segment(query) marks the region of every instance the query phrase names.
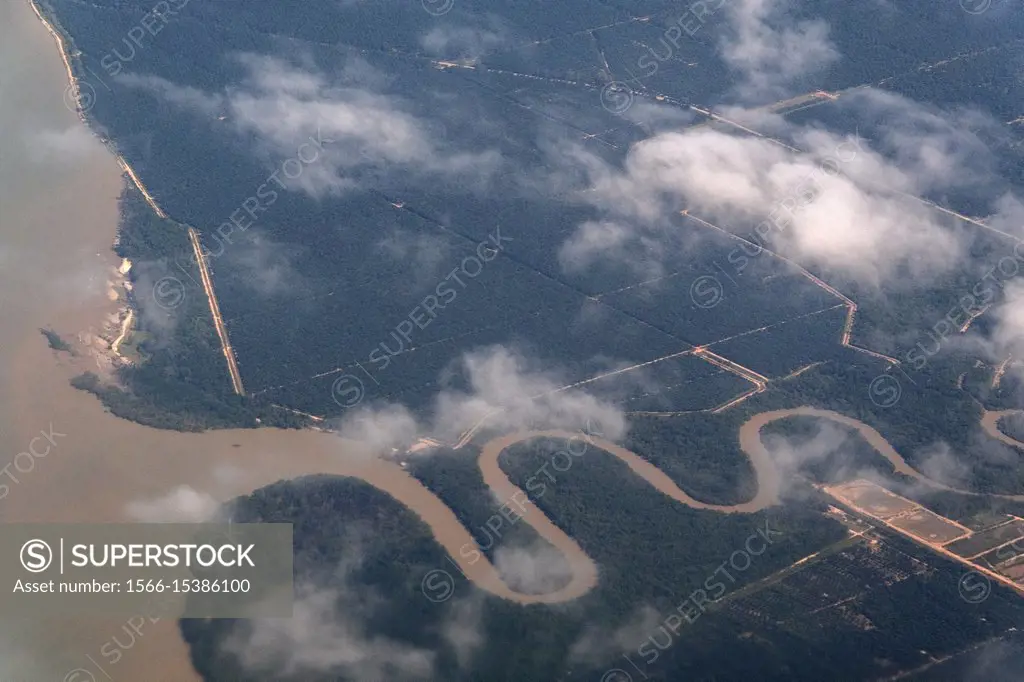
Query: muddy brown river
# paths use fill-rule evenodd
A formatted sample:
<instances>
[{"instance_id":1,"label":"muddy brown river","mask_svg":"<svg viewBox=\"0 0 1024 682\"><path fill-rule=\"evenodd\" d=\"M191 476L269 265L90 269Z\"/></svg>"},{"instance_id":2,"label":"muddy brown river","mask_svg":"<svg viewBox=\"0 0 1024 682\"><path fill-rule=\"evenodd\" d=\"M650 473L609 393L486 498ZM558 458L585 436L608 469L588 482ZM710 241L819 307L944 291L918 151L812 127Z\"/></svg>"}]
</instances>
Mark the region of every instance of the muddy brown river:
<instances>
[{"instance_id":1,"label":"muddy brown river","mask_svg":"<svg viewBox=\"0 0 1024 682\"><path fill-rule=\"evenodd\" d=\"M138 504L154 510L173 496L222 501L279 480L323 473L357 477L386 492L418 514L468 577L492 594L523 603L556 603L577 598L597 584L597 568L575 542L535 509L523 518L566 556L575 574L562 590L544 595L522 594L507 586L486 558L469 563L458 550L474 539L450 509L396 464L372 457L356 443L320 431L232 430L190 435L151 429L110 416L95 399L68 386L69 378L94 366L87 354L74 358L51 351L37 329L49 325L68 339L95 328L116 309L107 297L109 273L119 263L110 250L117 229L117 197L125 181L115 160L65 104L66 71L52 39L25 0L0 2L0 287L5 321L0 329L0 443L0 467L13 462L35 436L52 429L55 445L47 456L23 460L0 504L2 522L93 521L136 521ZM75 618L27 623L0 616L0 680L199 682L174 621L148 622L117 664L108 664L98 652L115 636L126 642L124 617ZM621 459L659 493L696 508L735 513L755 512L777 501L779 477L759 437L761 427L774 420L797 414L820 416L854 427L900 471L920 478L875 430L847 417L809 407L757 415L741 428L739 441L758 475L758 495L747 503L725 507L705 504L690 497L653 465L615 444L597 439L593 444ZM514 442L538 436L571 437L567 432L512 433L485 444L479 460L485 480L500 499L510 499L518 490L498 467L498 454ZM990 413L982 424L991 436L1007 442Z\"/></svg>"}]
</instances>

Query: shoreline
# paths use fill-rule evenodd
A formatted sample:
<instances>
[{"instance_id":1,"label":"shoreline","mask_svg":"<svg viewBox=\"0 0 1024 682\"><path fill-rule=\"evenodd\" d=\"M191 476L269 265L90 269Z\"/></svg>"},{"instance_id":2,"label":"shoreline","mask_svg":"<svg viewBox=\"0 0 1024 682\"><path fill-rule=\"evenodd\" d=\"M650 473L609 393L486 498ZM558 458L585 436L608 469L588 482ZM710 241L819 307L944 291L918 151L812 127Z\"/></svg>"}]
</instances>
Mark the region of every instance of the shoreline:
<instances>
[{"instance_id":1,"label":"shoreline","mask_svg":"<svg viewBox=\"0 0 1024 682\"><path fill-rule=\"evenodd\" d=\"M94 134L80 105L81 99L81 88L78 80L74 73L69 57L69 53L65 45L65 38L62 33L58 31L54 25L47 17L37 3L37 0L26 0L39 20L44 26L56 44L65 68L68 86L64 93L71 91L78 106L76 113L80 119L89 129L90 133ZM67 103L67 97L64 102Z\"/></svg>"},{"instance_id":2,"label":"shoreline","mask_svg":"<svg viewBox=\"0 0 1024 682\"><path fill-rule=\"evenodd\" d=\"M161 219L169 220L168 215L162 209L112 140L97 133L90 123L87 113L90 106L82 107L82 87L80 79L75 75L74 62L75 58L68 46L73 44L71 37L59 28L59 22L48 17L39 4L39 0L26 0L38 19L45 27L57 46L64 67L68 85L65 91L65 105L69 104L67 94L72 93L75 103L75 114L93 137L102 143L118 164L127 180L131 181L154 213ZM203 284L213 320L227 365L227 369L235 394L245 397L245 393L234 353L221 317L213 283L206 270L205 260L196 230L190 226L186 226L203 280ZM110 335L114 337L109 344L106 360L111 366L131 364L119 351L121 344L132 332L131 324L142 316L129 295L131 287L127 271L119 271L120 278L110 284L117 292L120 305L117 313L119 332L100 334L101 338ZM117 228L110 246L111 251L116 253L121 231ZM89 348L94 354L97 349Z\"/></svg>"},{"instance_id":3,"label":"shoreline","mask_svg":"<svg viewBox=\"0 0 1024 682\"><path fill-rule=\"evenodd\" d=\"M75 74L74 57L69 48L73 41L59 26L59 22L49 16L40 4L40 0L25 0L38 20L46 29L56 46L63 64L67 83L63 97L65 106L70 109L69 93L72 97L76 107L73 112L92 137L101 143L114 158L126 176L132 180L154 210L162 217L166 217L153 200L132 169L120 153L113 141L97 133L91 124L87 112L89 107L83 108L83 88L80 80ZM119 304L116 311L117 323L111 328L109 319L101 324L101 330L96 336L108 342L107 353L95 348L91 338L83 344L91 354L105 357L110 366L128 361L119 353L119 346L131 332L131 325L138 315L129 295L131 288L127 272L122 266L108 283L111 293L111 301ZM120 229L116 227L108 249L115 254L120 238ZM119 333L112 342L105 337L112 335L114 329L119 329ZM78 330L76 334L81 341L84 332ZM97 367L101 366L98 358Z\"/></svg>"}]
</instances>

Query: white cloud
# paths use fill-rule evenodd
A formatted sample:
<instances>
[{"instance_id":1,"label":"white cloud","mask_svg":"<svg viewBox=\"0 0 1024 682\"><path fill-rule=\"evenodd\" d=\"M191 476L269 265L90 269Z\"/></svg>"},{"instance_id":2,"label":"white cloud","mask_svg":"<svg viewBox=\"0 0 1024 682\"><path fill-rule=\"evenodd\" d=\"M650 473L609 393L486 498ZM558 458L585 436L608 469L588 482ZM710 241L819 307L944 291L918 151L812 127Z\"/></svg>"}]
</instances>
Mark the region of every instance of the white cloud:
<instances>
[{"instance_id":1,"label":"white cloud","mask_svg":"<svg viewBox=\"0 0 1024 682\"><path fill-rule=\"evenodd\" d=\"M1016 359L1024 358L1024 281L1014 280L1006 284L1004 290L1004 299L990 312L995 322L990 340L997 357L1004 358L1011 353ZM1021 270L1024 270L1024 264L1019 263Z\"/></svg>"},{"instance_id":2,"label":"white cloud","mask_svg":"<svg viewBox=\"0 0 1024 682\"><path fill-rule=\"evenodd\" d=\"M661 255L662 249L658 241L644 235L637 234L634 230L614 221L589 221L580 225L573 235L563 243L558 252L560 265L566 272L578 272L583 271L603 259L607 253L617 253L620 260L625 264L637 275L648 279L660 276L663 270L657 257Z\"/></svg>"},{"instance_id":3,"label":"white cloud","mask_svg":"<svg viewBox=\"0 0 1024 682\"><path fill-rule=\"evenodd\" d=\"M359 442L373 452L388 452L392 448L406 446L417 438L424 430L410 411L402 405L388 404L384 405L365 406L345 412L337 428L343 437Z\"/></svg>"},{"instance_id":4,"label":"white cloud","mask_svg":"<svg viewBox=\"0 0 1024 682\"><path fill-rule=\"evenodd\" d=\"M563 554L552 546L538 540L529 546L523 547L500 547L495 552L495 566L504 581L511 589L521 593L536 594L548 594L556 591L567 584L572 576L566 571L571 571Z\"/></svg>"},{"instance_id":5,"label":"white cloud","mask_svg":"<svg viewBox=\"0 0 1024 682\"><path fill-rule=\"evenodd\" d=\"M65 164L73 163L103 150L102 144L84 125L76 124L61 130L42 130L34 132L24 138L24 142L29 150L28 157L37 162L44 162L58 160Z\"/></svg>"},{"instance_id":6,"label":"white cloud","mask_svg":"<svg viewBox=\"0 0 1024 682\"><path fill-rule=\"evenodd\" d=\"M452 604L451 612L442 628L442 636L454 651L461 668L466 669L470 667L474 655L478 652L485 642L483 622L484 596L479 592L475 592L470 596Z\"/></svg>"},{"instance_id":7,"label":"white cloud","mask_svg":"<svg viewBox=\"0 0 1024 682\"><path fill-rule=\"evenodd\" d=\"M369 632L367 626L375 612L385 605L387 596L356 582L353 574L363 566L368 534L374 532L369 526L351 525L345 528L345 555L333 572L329 585L301 582L296 585L292 618L253 619L241 622L222 645L223 652L235 657L242 666L252 673L292 679L326 674L337 675L346 679L420 682L435 677L436 652ZM468 668L473 657L485 642L483 624L485 598L478 592L468 597L453 601L443 621L439 623L439 632L445 643L450 646L462 668Z\"/></svg>"},{"instance_id":8,"label":"white cloud","mask_svg":"<svg viewBox=\"0 0 1024 682\"><path fill-rule=\"evenodd\" d=\"M417 286L425 286L443 275L439 270L449 253L448 242L436 235L412 232L395 227L388 235L377 243L377 247L390 258L402 263L411 276L415 278Z\"/></svg>"},{"instance_id":9,"label":"white cloud","mask_svg":"<svg viewBox=\"0 0 1024 682\"><path fill-rule=\"evenodd\" d=\"M531 425L572 430L592 429L601 432L611 440L619 439L626 431L625 419L620 409L581 390L559 390L567 381L555 371L545 370L521 355L501 345L466 353L461 362L470 386L469 390L450 389L442 392L435 402L435 425L439 433L456 433L474 424L487 415L489 427L507 431Z\"/></svg>"},{"instance_id":10,"label":"white cloud","mask_svg":"<svg viewBox=\"0 0 1024 682\"><path fill-rule=\"evenodd\" d=\"M380 81L362 61L346 65L340 84L313 70L296 67L275 58L244 55L238 59L250 72L242 86L220 95L183 87L157 77L130 75L120 76L123 83L150 90L170 102L209 116L226 116L241 135L255 134L272 167L300 156L300 146L311 141L321 142L315 161L303 165L302 172L289 182L316 198L358 187L360 172L409 173L424 177L442 176L466 181L466 186L479 186L502 164L497 150L451 151L441 138L440 125L428 123L411 113L403 99L370 91L364 83ZM289 179L282 175L279 181L288 185ZM313 154L307 147L305 156Z\"/></svg>"},{"instance_id":11,"label":"white cloud","mask_svg":"<svg viewBox=\"0 0 1024 682\"><path fill-rule=\"evenodd\" d=\"M868 88L843 95L843 107L879 123L875 149L906 177L913 178L913 186L920 190L949 187L980 187L992 181L994 157L979 135L983 133L987 139L996 139L1005 134L1005 126L986 114L974 109L940 110L930 105L912 101L901 95L883 90Z\"/></svg>"},{"instance_id":12,"label":"white cloud","mask_svg":"<svg viewBox=\"0 0 1024 682\"><path fill-rule=\"evenodd\" d=\"M588 626L570 649L569 660L594 665L604 663L626 651L632 651L645 641L663 625L663 616L650 606L645 605L633 613L627 621L617 628L612 629L600 624Z\"/></svg>"},{"instance_id":13,"label":"white cloud","mask_svg":"<svg viewBox=\"0 0 1024 682\"><path fill-rule=\"evenodd\" d=\"M634 267L639 245L648 253L659 243L667 257L677 257L679 246L669 247L670 214L685 209L724 228L747 233L761 223L769 235L765 245L813 269L838 273L871 286L909 285L940 274L959 262L974 233L954 218L934 210L915 198L973 187L991 178L991 155L969 127L991 125L991 120L973 111L945 115L895 95L867 91L847 97L842 105L858 116L901 116L916 123L889 131L873 150L863 138L843 137L819 128L797 126L775 117L746 112L746 117L805 151L801 154L767 138L707 126L657 134L634 145L619 168L577 146L561 156L563 162L552 186L583 185L588 188L575 196L603 211L602 219L583 223L561 247L560 256L566 271L588 266L601 258ZM696 229L694 239L708 233Z\"/></svg>"},{"instance_id":14,"label":"white cloud","mask_svg":"<svg viewBox=\"0 0 1024 682\"><path fill-rule=\"evenodd\" d=\"M186 485L182 485L157 498L133 501L127 504L126 513L134 520L144 523L203 523L215 518L220 505L213 497L206 493L198 491Z\"/></svg>"},{"instance_id":15,"label":"white cloud","mask_svg":"<svg viewBox=\"0 0 1024 682\"><path fill-rule=\"evenodd\" d=\"M375 600L363 589L350 586L329 589L297 584L292 618L288 619L256 619L248 621L237 630L224 646L225 651L236 656L243 666L253 672L269 672L279 676L331 672L362 679L415 680L429 679L433 671L434 653L385 638L366 634L364 623Z\"/></svg>"},{"instance_id":16,"label":"white cloud","mask_svg":"<svg viewBox=\"0 0 1024 682\"><path fill-rule=\"evenodd\" d=\"M992 227L1012 236L1019 240L1024 240L1024 204L1014 194L1008 193L996 200L993 210L993 214L987 218L986 223Z\"/></svg>"},{"instance_id":17,"label":"white cloud","mask_svg":"<svg viewBox=\"0 0 1024 682\"><path fill-rule=\"evenodd\" d=\"M965 464L958 460L957 455L947 443L939 442L930 445L917 454L917 462L915 466L928 480L958 488L968 487L965 483L970 477L970 470Z\"/></svg>"},{"instance_id":18,"label":"white cloud","mask_svg":"<svg viewBox=\"0 0 1024 682\"><path fill-rule=\"evenodd\" d=\"M475 59L503 45L505 41L504 37L495 31L465 26L454 26L446 24L432 28L421 40L421 45L430 53L436 56L451 58L466 58Z\"/></svg>"},{"instance_id":19,"label":"white cloud","mask_svg":"<svg viewBox=\"0 0 1024 682\"><path fill-rule=\"evenodd\" d=\"M226 112L226 102L224 96L212 95L196 88L189 86L180 86L161 77L129 73L120 75L116 78L125 85L149 90L165 101L180 107L194 110L208 116L217 116Z\"/></svg>"},{"instance_id":20,"label":"white cloud","mask_svg":"<svg viewBox=\"0 0 1024 682\"><path fill-rule=\"evenodd\" d=\"M224 260L229 262L238 280L262 296L271 296L285 292L294 293L304 291L308 286L308 282L294 266L293 262L299 255L301 249L293 245L277 243L267 237L265 231L250 228L249 232L241 238L230 239L222 241L212 231L209 238L211 252L217 257L223 255Z\"/></svg>"},{"instance_id":21,"label":"white cloud","mask_svg":"<svg viewBox=\"0 0 1024 682\"><path fill-rule=\"evenodd\" d=\"M242 666L253 672L282 677L328 673L359 679L420 680L429 678L433 672L434 656L432 652L366 632L366 625L373 611L379 607L382 597L376 591L354 583L354 574L361 566L365 556L366 526L347 526L342 543L346 552L333 574L330 586L305 582L296 585L292 617L288 619L274 618L245 620L222 645L223 651L236 657Z\"/></svg>"},{"instance_id":22,"label":"white cloud","mask_svg":"<svg viewBox=\"0 0 1024 682\"><path fill-rule=\"evenodd\" d=\"M839 54L829 38L829 27L824 20L807 20L795 21L785 15L789 0L727 0L730 29L719 45L723 60L740 75L739 92L742 98L765 102L787 95L787 88L804 76L826 68L839 58Z\"/></svg>"},{"instance_id":23,"label":"white cloud","mask_svg":"<svg viewBox=\"0 0 1024 682\"><path fill-rule=\"evenodd\" d=\"M419 421L406 407L394 404L368 405L345 412L338 426L342 436L368 445L370 449L379 452L406 445L420 435L429 434L445 441L453 441L462 433L483 421L489 429L508 431L526 428L547 428L600 433L611 440L622 438L628 425L619 407L579 389L561 389L570 382L557 371L546 369L513 350L497 345L465 353L457 366L468 382L468 388L443 388L435 398L431 414Z\"/></svg>"}]
</instances>

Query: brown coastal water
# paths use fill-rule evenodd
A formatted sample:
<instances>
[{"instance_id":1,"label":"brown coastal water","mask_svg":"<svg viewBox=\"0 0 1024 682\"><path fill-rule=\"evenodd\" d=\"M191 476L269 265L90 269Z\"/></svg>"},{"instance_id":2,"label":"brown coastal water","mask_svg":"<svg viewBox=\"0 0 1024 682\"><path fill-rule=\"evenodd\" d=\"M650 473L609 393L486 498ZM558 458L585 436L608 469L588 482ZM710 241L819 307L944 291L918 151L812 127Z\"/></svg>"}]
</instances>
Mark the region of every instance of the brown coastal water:
<instances>
[{"instance_id":1,"label":"brown coastal water","mask_svg":"<svg viewBox=\"0 0 1024 682\"><path fill-rule=\"evenodd\" d=\"M0 501L0 521L133 521L130 504L150 501L152 514L187 513L182 496L177 505L165 504L175 492L189 491L195 499L223 500L278 480L322 472L363 478L419 513L468 577L495 595L524 603L566 601L586 593L597 581L596 567L573 540L535 510L523 518L564 553L576 572L565 590L547 595L523 595L509 588L485 558L468 564L458 549L474 541L450 509L396 464L372 458L354 443L319 431L237 430L188 435L151 429L111 417L92 397L69 387L69 377L94 366L87 353L74 358L51 351L37 328L50 325L69 340L94 328L117 308L107 298L107 282L118 261L110 250L118 223L116 199L125 181L113 156L89 134L65 102L68 75L53 41L26 1L0 1L0 297L5 318L0 329L0 468L8 464L42 431L54 430L57 447L14 473L18 480ZM115 637L126 643L125 617L80 618L29 624L0 616L0 680L199 682L173 621L148 622L115 664L99 653ZM690 498L659 470L615 444L599 441L594 444L622 460L661 493L690 506L726 512L754 512L776 502L779 478L759 437L762 425L792 414L814 414L855 427L905 474L913 471L876 431L836 413L802 408L756 416L741 429L740 441L758 476L759 489L754 501L731 507L711 506ZM480 463L486 481L502 500L518 492L498 466L498 454L512 442L541 435L572 437L562 431L508 435L484 445Z\"/></svg>"},{"instance_id":2,"label":"brown coastal water","mask_svg":"<svg viewBox=\"0 0 1024 682\"><path fill-rule=\"evenodd\" d=\"M117 199L124 182L119 165L66 104L67 75L55 43L26 1L0 2L0 294L4 319L0 331L0 467L8 466L39 432L53 430L56 444L45 457L21 459L6 471L18 480L2 479L9 488L0 503L0 521L132 521L129 503L162 499L182 484L220 501L282 478L359 466L368 459L341 456L356 451L341 440L318 432L243 431L185 434L150 429L112 417L93 398L70 387L69 378L96 365L87 352L75 358L50 351L38 328L50 325L68 341L97 328L117 308L107 297L112 270L120 262L111 250L117 228ZM172 682L198 680L173 621L147 623L142 634L113 666L98 653L115 636L127 643L124 617L69 619L58 622L28 623L0 617L0 680L61 680L76 667L86 670L67 682L97 680Z\"/></svg>"}]
</instances>

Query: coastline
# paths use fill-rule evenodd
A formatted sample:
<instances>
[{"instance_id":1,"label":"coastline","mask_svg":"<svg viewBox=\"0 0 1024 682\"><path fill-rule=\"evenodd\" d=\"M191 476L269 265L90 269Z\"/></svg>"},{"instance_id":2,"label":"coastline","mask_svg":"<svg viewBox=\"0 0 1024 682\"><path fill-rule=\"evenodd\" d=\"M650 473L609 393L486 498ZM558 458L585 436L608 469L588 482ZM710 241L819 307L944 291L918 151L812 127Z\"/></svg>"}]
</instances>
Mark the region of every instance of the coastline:
<instances>
[{"instance_id":1,"label":"coastline","mask_svg":"<svg viewBox=\"0 0 1024 682\"><path fill-rule=\"evenodd\" d=\"M95 98L95 94L83 93L82 83L74 73L75 56L68 48L73 42L54 18L49 18L39 4L40 0L27 0L40 22L44 25L56 44L65 68L68 85L65 91L65 105L69 104L68 93L72 95L77 116L93 136L103 144L115 159L128 180L132 182L152 211L161 219L169 219L113 141L96 133L89 121L87 110L92 107L88 100ZM244 397L245 393L234 352L229 339L226 327L222 319L212 279L209 274L197 231L192 226L186 226L200 272L211 315L226 363L229 376L235 393ZM119 352L121 344L130 335L132 322L141 316L141 311L137 310L128 294L131 288L127 270L119 269L120 277L115 287L118 298L123 298L124 304L118 313L117 330L105 329L111 337L108 358L111 364L129 362ZM120 237L116 232L112 244L115 249Z\"/></svg>"},{"instance_id":2,"label":"coastline","mask_svg":"<svg viewBox=\"0 0 1024 682\"><path fill-rule=\"evenodd\" d=\"M26 0L39 20L45 27L57 46L65 68L68 84L68 88L65 92L71 91L78 106L77 114L82 122L93 132L80 105L82 96L80 83L74 73L70 59L70 55L65 44L65 36L57 30L53 23L44 13L37 0Z\"/></svg>"},{"instance_id":3,"label":"coastline","mask_svg":"<svg viewBox=\"0 0 1024 682\"><path fill-rule=\"evenodd\" d=\"M70 386L70 377L82 371L108 368L116 359L109 345L131 313L123 292L127 283L114 250L118 241L119 197L126 184L116 147L93 130L82 106L85 92L73 69L73 46L40 2L10 2L3 10L7 46L16 61L31 66L15 70L6 84L20 85L23 97L2 110L17 124L0 133L9 137L5 161L25 179L6 186L4 243L15 250L27 273L40 272L30 303L9 307L2 366L6 380L2 392L4 439L9 459L44 428L62 434L53 456L17 471L17 484L9 479L0 507L3 522L126 521L117 498L147 489L117 491L115 478L104 472L105 463L132 467L132 450L125 444L120 421L108 414L94 397ZM121 633L125 618L99 616L34 622L0 619L0 679L90 679L83 673L71 678L65 676L99 655L101 641ZM155 624L113 673L112 679L199 682L174 621ZM56 147L41 157L36 133L87 131L88 142L72 152ZM75 356L51 350L37 330L49 326L85 352ZM89 489L101 501L89 508L77 494ZM63 67L52 57L55 43ZM146 447L145 431L136 446Z\"/></svg>"},{"instance_id":4,"label":"coastline","mask_svg":"<svg viewBox=\"0 0 1024 682\"><path fill-rule=\"evenodd\" d=\"M112 141L97 133L91 124L87 114L88 104L83 108L83 101L96 95L83 94L82 83L73 70L74 56L69 48L72 43L71 39L41 5L41 0L26 0L39 21L46 29L56 46L63 64L67 83L63 97L65 106L70 109L71 101L75 104L74 112L88 133L104 146L158 214L166 218ZM77 332L80 343L89 348L96 358L97 368L102 368L100 357L106 357L108 370L117 362L125 363L126 359L119 352L120 345L131 332L131 325L138 313L132 305L128 294L131 290L128 273L123 266L110 273L113 277L108 280L109 298L118 303L115 320L106 314L98 338L108 344L105 350L98 348L91 338L83 338L83 332ZM114 252L119 241L119 233L116 227L109 248Z\"/></svg>"}]
</instances>

